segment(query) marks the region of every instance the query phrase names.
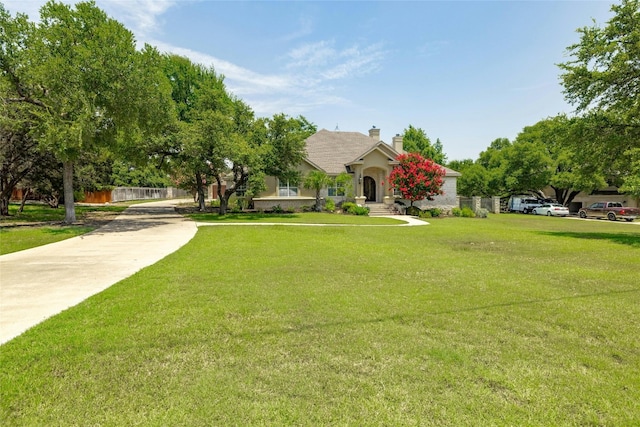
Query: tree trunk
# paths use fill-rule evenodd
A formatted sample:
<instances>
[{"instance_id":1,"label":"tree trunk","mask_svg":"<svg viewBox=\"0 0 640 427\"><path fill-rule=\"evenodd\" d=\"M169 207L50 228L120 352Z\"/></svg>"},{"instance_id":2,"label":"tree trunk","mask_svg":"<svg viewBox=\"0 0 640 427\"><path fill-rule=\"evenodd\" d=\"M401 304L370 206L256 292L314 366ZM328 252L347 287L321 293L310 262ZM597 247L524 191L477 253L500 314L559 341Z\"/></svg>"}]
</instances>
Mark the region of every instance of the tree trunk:
<instances>
[{"instance_id":1,"label":"tree trunk","mask_svg":"<svg viewBox=\"0 0 640 427\"><path fill-rule=\"evenodd\" d=\"M6 198L3 192L0 196L0 216L8 216L9 214L8 210L9 200L7 197Z\"/></svg>"},{"instance_id":2,"label":"tree trunk","mask_svg":"<svg viewBox=\"0 0 640 427\"><path fill-rule=\"evenodd\" d=\"M573 191L569 189L557 188L552 186L555 192L557 202L564 206L568 206L572 201L579 193L579 191Z\"/></svg>"},{"instance_id":3,"label":"tree trunk","mask_svg":"<svg viewBox=\"0 0 640 427\"><path fill-rule=\"evenodd\" d=\"M23 190L23 195L20 206L18 212L22 213L27 199L31 191L31 188L27 188Z\"/></svg>"},{"instance_id":4,"label":"tree trunk","mask_svg":"<svg viewBox=\"0 0 640 427\"><path fill-rule=\"evenodd\" d=\"M206 210L204 188L202 180L202 176L200 172L196 172L196 179L197 191L198 197L199 211L203 212Z\"/></svg>"},{"instance_id":5,"label":"tree trunk","mask_svg":"<svg viewBox=\"0 0 640 427\"><path fill-rule=\"evenodd\" d=\"M224 215L227 213L228 203L228 197L224 194L220 193L219 196L220 203L219 212L220 215Z\"/></svg>"},{"instance_id":6,"label":"tree trunk","mask_svg":"<svg viewBox=\"0 0 640 427\"><path fill-rule=\"evenodd\" d=\"M322 211L321 207L321 203L320 190L317 190L316 193L316 199L315 206L314 210L317 212L321 212Z\"/></svg>"},{"instance_id":7,"label":"tree trunk","mask_svg":"<svg viewBox=\"0 0 640 427\"><path fill-rule=\"evenodd\" d=\"M13 186L9 185L8 179L6 182L3 175L0 179L0 216L9 216L8 208L10 199L13 191Z\"/></svg>"},{"instance_id":8,"label":"tree trunk","mask_svg":"<svg viewBox=\"0 0 640 427\"><path fill-rule=\"evenodd\" d=\"M206 211L205 195L204 192L202 185L199 189L198 194L198 199L199 211L203 212Z\"/></svg>"},{"instance_id":9,"label":"tree trunk","mask_svg":"<svg viewBox=\"0 0 640 427\"><path fill-rule=\"evenodd\" d=\"M564 206L566 206L568 207L569 205L573 200L580 192L581 191L571 191L569 195L565 201Z\"/></svg>"},{"instance_id":10,"label":"tree trunk","mask_svg":"<svg viewBox=\"0 0 640 427\"><path fill-rule=\"evenodd\" d=\"M64 223L69 224L73 224L76 220L75 208L74 204L73 183L73 163L69 161L63 161L63 183L64 195L65 217Z\"/></svg>"}]
</instances>

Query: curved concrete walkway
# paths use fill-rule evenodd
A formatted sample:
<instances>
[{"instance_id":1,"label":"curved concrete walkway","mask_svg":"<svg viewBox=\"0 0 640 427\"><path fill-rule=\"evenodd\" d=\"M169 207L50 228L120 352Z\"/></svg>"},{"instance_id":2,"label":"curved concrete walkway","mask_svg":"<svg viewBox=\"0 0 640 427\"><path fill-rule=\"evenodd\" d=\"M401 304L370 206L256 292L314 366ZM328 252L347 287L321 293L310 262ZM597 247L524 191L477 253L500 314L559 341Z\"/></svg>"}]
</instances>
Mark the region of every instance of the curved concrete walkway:
<instances>
[{"instance_id":1,"label":"curved concrete walkway","mask_svg":"<svg viewBox=\"0 0 640 427\"><path fill-rule=\"evenodd\" d=\"M145 267L153 264L187 243L196 233L198 226L252 225L329 226L355 226L350 224L241 223L197 223L176 213L173 206L183 200L172 200L139 204L130 207L108 224L90 233L62 241L18 252L0 256L0 344L5 343L46 319L81 302ZM360 227L387 227L427 225L424 221L408 216L388 216L405 222L397 225L354 225Z\"/></svg>"},{"instance_id":2,"label":"curved concrete walkway","mask_svg":"<svg viewBox=\"0 0 640 427\"><path fill-rule=\"evenodd\" d=\"M388 215L384 216L377 216L383 218L390 218L398 220L404 223L398 224L336 224L330 223L324 224L294 223L280 222L282 223L270 222L200 222L197 223L198 227L203 226L272 226L276 225L281 226L304 226L337 227L391 227L414 226L418 226L429 225L429 223L415 217L399 215Z\"/></svg>"},{"instance_id":3,"label":"curved concrete walkway","mask_svg":"<svg viewBox=\"0 0 640 427\"><path fill-rule=\"evenodd\" d=\"M88 234L31 249L0 256L0 344L7 342L42 321L80 302L172 253L185 244L197 233L196 223L176 213L173 206L180 201L172 200L139 204L130 207L108 224Z\"/></svg>"}]
</instances>

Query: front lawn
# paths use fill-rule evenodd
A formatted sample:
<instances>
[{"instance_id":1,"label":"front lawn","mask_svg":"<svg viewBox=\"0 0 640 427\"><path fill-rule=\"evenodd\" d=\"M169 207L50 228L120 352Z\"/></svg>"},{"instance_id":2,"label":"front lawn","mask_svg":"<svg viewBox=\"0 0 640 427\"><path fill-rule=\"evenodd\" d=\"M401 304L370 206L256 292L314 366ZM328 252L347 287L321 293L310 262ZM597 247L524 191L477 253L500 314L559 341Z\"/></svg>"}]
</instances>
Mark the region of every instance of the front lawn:
<instances>
[{"instance_id":1,"label":"front lawn","mask_svg":"<svg viewBox=\"0 0 640 427\"><path fill-rule=\"evenodd\" d=\"M640 425L640 283L638 279L640 228L635 225L514 215L493 215L488 219L445 218L423 227L321 227L247 226L203 227L189 244L167 258L34 328L0 348L1 425L307 425L560 426L593 425Z\"/></svg>"},{"instance_id":2,"label":"front lawn","mask_svg":"<svg viewBox=\"0 0 640 427\"><path fill-rule=\"evenodd\" d=\"M40 226L38 227L0 227L0 255L6 254L47 244L52 243L81 235L89 232L95 229L95 227L76 226Z\"/></svg>"},{"instance_id":3,"label":"front lawn","mask_svg":"<svg viewBox=\"0 0 640 427\"><path fill-rule=\"evenodd\" d=\"M135 202L127 202L110 205L77 205L75 210L79 225L60 225L66 216L64 207L55 209L43 204L26 204L22 212L18 212L19 204L9 204L9 216L0 217L0 255L6 254L55 242L78 236L89 232L105 224Z\"/></svg>"},{"instance_id":4,"label":"front lawn","mask_svg":"<svg viewBox=\"0 0 640 427\"><path fill-rule=\"evenodd\" d=\"M344 214L321 213L310 212L306 213L283 213L279 214L273 213L231 213L224 215L220 215L216 213L193 213L186 215L196 221L203 222L250 222L273 223L323 224L341 224L364 225L396 225L403 224L403 221L391 218L379 217L360 216Z\"/></svg>"},{"instance_id":5,"label":"front lawn","mask_svg":"<svg viewBox=\"0 0 640 427\"><path fill-rule=\"evenodd\" d=\"M5 224L16 223L62 222L65 218L65 210L63 205L57 208L52 208L44 204L26 204L22 212L19 212L19 205L15 204L9 204L9 216L4 216L0 217L0 222ZM110 213L120 213L133 203L128 202L108 205L76 205L76 216L80 221L95 212Z\"/></svg>"}]
</instances>

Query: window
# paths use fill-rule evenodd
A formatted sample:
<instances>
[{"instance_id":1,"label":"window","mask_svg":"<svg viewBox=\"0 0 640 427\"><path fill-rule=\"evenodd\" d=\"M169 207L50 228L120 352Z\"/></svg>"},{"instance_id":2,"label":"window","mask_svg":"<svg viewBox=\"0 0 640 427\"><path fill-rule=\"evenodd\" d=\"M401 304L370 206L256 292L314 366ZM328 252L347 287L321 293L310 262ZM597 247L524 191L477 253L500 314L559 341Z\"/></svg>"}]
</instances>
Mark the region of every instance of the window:
<instances>
[{"instance_id":1,"label":"window","mask_svg":"<svg viewBox=\"0 0 640 427\"><path fill-rule=\"evenodd\" d=\"M292 183L289 182L291 181L282 182L284 181L279 181L278 186L278 195L281 197L294 197L298 196L298 188L296 184Z\"/></svg>"},{"instance_id":2,"label":"window","mask_svg":"<svg viewBox=\"0 0 640 427\"><path fill-rule=\"evenodd\" d=\"M246 185L240 185L236 187L236 196L239 197L245 197L247 188Z\"/></svg>"},{"instance_id":3,"label":"window","mask_svg":"<svg viewBox=\"0 0 640 427\"><path fill-rule=\"evenodd\" d=\"M338 186L336 182L335 177L328 186L328 196L334 197L339 196L344 196L345 194L345 189L344 185Z\"/></svg>"}]
</instances>

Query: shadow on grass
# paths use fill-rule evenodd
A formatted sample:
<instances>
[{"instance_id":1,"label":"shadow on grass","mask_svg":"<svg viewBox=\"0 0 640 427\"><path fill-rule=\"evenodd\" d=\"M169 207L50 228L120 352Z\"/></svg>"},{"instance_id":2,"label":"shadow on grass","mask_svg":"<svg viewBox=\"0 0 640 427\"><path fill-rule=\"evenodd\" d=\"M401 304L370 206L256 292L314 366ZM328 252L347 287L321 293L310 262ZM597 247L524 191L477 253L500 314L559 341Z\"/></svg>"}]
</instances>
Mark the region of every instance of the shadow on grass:
<instances>
[{"instance_id":1,"label":"shadow on grass","mask_svg":"<svg viewBox=\"0 0 640 427\"><path fill-rule=\"evenodd\" d=\"M446 310L423 311L420 315L407 315L399 314L377 317L368 319L336 321L332 322L322 322L311 324L303 324L282 328L274 328L257 331L252 331L237 333L233 333L230 335L241 337L276 335L303 332L307 330L323 329L329 327L372 324L386 322L409 322L418 320L422 320L427 316L435 316L487 310L499 308L513 307L542 304L561 301L599 297L615 296L620 295L640 292L640 288L635 288L631 289L617 290L610 291L543 299L516 301L476 306L466 307L456 309Z\"/></svg>"},{"instance_id":2,"label":"shadow on grass","mask_svg":"<svg viewBox=\"0 0 640 427\"><path fill-rule=\"evenodd\" d=\"M59 235L70 235L74 236L81 232L88 232L94 229L94 227L67 227L51 228L47 227L42 229L44 234Z\"/></svg>"},{"instance_id":3,"label":"shadow on grass","mask_svg":"<svg viewBox=\"0 0 640 427\"><path fill-rule=\"evenodd\" d=\"M9 204L9 216L4 216L0 217L0 223L8 224L20 222L28 223L33 222L41 223L42 222L60 222L64 221L66 212L63 205L57 208L53 208L47 205L41 204L25 205L23 212L18 212L19 206L15 204ZM76 216L81 217L86 214L95 212L118 213L123 212L126 206L119 205L91 206L83 206L77 205L75 208Z\"/></svg>"},{"instance_id":4,"label":"shadow on grass","mask_svg":"<svg viewBox=\"0 0 640 427\"><path fill-rule=\"evenodd\" d=\"M557 232L540 232L540 234L555 237L565 237L590 240L603 240L630 246L636 248L640 248L640 233L607 233L589 232L585 233L579 232L564 232L561 231Z\"/></svg>"}]
</instances>

